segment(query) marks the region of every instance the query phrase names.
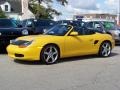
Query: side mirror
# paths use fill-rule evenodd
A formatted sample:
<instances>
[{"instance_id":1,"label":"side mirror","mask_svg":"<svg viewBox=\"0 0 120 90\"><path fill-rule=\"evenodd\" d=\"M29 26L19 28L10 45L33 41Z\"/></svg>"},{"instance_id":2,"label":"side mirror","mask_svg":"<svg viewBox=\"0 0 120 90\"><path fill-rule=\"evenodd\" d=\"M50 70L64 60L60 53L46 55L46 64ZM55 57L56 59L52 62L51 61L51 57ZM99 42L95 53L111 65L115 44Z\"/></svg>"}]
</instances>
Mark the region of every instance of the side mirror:
<instances>
[{"instance_id":1,"label":"side mirror","mask_svg":"<svg viewBox=\"0 0 120 90\"><path fill-rule=\"evenodd\" d=\"M78 32L72 32L71 31L70 36L78 36Z\"/></svg>"}]
</instances>

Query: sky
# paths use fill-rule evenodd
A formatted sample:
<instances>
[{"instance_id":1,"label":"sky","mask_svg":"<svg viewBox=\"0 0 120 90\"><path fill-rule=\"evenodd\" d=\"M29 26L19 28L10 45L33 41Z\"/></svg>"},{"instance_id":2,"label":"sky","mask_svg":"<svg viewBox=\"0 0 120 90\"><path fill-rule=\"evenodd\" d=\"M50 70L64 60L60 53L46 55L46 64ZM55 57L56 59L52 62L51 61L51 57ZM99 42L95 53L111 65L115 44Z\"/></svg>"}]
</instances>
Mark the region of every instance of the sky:
<instances>
[{"instance_id":1,"label":"sky","mask_svg":"<svg viewBox=\"0 0 120 90\"><path fill-rule=\"evenodd\" d=\"M54 8L58 11L62 13L62 15L55 18L58 19L70 19L74 17L72 16L77 14L92 13L106 13L117 14L118 12L119 2L118 4L119 0L68 0L68 5L64 6L62 6L58 3L55 1L54 0L53 8Z\"/></svg>"}]
</instances>

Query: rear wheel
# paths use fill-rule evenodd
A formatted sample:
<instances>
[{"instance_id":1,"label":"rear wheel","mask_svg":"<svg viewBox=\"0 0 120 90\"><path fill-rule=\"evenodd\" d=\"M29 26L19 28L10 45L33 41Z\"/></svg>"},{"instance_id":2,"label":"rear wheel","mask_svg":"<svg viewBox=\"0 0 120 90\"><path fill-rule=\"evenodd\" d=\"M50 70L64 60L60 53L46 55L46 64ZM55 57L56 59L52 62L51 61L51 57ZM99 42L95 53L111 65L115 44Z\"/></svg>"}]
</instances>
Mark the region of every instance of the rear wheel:
<instances>
[{"instance_id":1,"label":"rear wheel","mask_svg":"<svg viewBox=\"0 0 120 90\"><path fill-rule=\"evenodd\" d=\"M54 45L48 45L44 47L41 53L41 58L39 59L43 60L41 61L47 64L52 64L56 63L59 58L60 54L58 48Z\"/></svg>"},{"instance_id":2,"label":"rear wheel","mask_svg":"<svg viewBox=\"0 0 120 90\"><path fill-rule=\"evenodd\" d=\"M103 42L100 47L99 51L99 55L102 57L108 57L111 53L112 48L110 43L108 42Z\"/></svg>"}]
</instances>

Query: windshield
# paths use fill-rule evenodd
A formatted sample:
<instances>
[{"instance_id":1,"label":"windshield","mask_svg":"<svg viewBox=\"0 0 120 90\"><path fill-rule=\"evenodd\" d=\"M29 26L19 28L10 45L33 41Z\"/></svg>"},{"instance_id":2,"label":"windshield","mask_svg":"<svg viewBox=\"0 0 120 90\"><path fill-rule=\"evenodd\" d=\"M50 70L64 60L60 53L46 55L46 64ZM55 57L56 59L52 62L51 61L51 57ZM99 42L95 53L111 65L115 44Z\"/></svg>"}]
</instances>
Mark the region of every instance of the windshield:
<instances>
[{"instance_id":1,"label":"windshield","mask_svg":"<svg viewBox=\"0 0 120 90\"><path fill-rule=\"evenodd\" d=\"M35 25L39 27L42 26L54 26L55 24L55 22L50 20L37 20L35 24Z\"/></svg>"},{"instance_id":2,"label":"windshield","mask_svg":"<svg viewBox=\"0 0 120 90\"><path fill-rule=\"evenodd\" d=\"M20 25L21 25L21 21L19 20L12 20L13 24Z\"/></svg>"},{"instance_id":3,"label":"windshield","mask_svg":"<svg viewBox=\"0 0 120 90\"><path fill-rule=\"evenodd\" d=\"M102 22L105 29L106 30L116 30L116 26L114 22Z\"/></svg>"},{"instance_id":4,"label":"windshield","mask_svg":"<svg viewBox=\"0 0 120 90\"><path fill-rule=\"evenodd\" d=\"M6 28L15 27L16 29L17 25L13 22L11 21L13 20L7 19L0 19L0 27L2 28Z\"/></svg>"},{"instance_id":5,"label":"windshield","mask_svg":"<svg viewBox=\"0 0 120 90\"><path fill-rule=\"evenodd\" d=\"M68 20L64 20L56 22L59 24L66 24L74 26L82 27L84 22L80 21L76 21Z\"/></svg>"},{"instance_id":6,"label":"windshield","mask_svg":"<svg viewBox=\"0 0 120 90\"><path fill-rule=\"evenodd\" d=\"M71 27L67 25L57 25L55 26L50 29L45 33L43 34L48 35L52 35L63 36L68 32Z\"/></svg>"}]
</instances>

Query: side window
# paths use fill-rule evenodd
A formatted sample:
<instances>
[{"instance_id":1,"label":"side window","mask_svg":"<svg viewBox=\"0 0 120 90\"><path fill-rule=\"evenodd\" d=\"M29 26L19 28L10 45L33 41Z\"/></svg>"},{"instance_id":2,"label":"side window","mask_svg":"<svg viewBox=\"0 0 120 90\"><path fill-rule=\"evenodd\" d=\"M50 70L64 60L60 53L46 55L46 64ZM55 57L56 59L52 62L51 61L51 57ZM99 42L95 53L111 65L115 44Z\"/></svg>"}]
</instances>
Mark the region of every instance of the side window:
<instances>
[{"instance_id":1,"label":"side window","mask_svg":"<svg viewBox=\"0 0 120 90\"><path fill-rule=\"evenodd\" d=\"M89 35L94 34L94 22L88 22L83 29L83 35Z\"/></svg>"},{"instance_id":2,"label":"side window","mask_svg":"<svg viewBox=\"0 0 120 90\"><path fill-rule=\"evenodd\" d=\"M28 20L26 24L27 27L33 27L33 22L30 20Z\"/></svg>"},{"instance_id":3,"label":"side window","mask_svg":"<svg viewBox=\"0 0 120 90\"><path fill-rule=\"evenodd\" d=\"M103 27L104 25L105 30L111 30L116 28L114 27L116 27L114 22L103 22Z\"/></svg>"},{"instance_id":4,"label":"side window","mask_svg":"<svg viewBox=\"0 0 120 90\"><path fill-rule=\"evenodd\" d=\"M63 33L67 32L68 28L65 26L61 27L58 31L58 33L62 35Z\"/></svg>"},{"instance_id":5,"label":"side window","mask_svg":"<svg viewBox=\"0 0 120 90\"><path fill-rule=\"evenodd\" d=\"M86 28L84 31L84 35L90 35L95 34L95 31L92 29Z\"/></svg>"},{"instance_id":6,"label":"side window","mask_svg":"<svg viewBox=\"0 0 120 90\"><path fill-rule=\"evenodd\" d=\"M84 29L81 27L76 26L75 28L74 26L74 31L78 32L79 35L84 35L84 31L83 33Z\"/></svg>"},{"instance_id":7,"label":"side window","mask_svg":"<svg viewBox=\"0 0 120 90\"><path fill-rule=\"evenodd\" d=\"M101 24L98 22L94 22L94 30L96 30L101 31L102 29Z\"/></svg>"},{"instance_id":8,"label":"side window","mask_svg":"<svg viewBox=\"0 0 120 90\"><path fill-rule=\"evenodd\" d=\"M92 22L88 22L86 26L88 27L86 28L93 29L95 27L93 25L95 24Z\"/></svg>"}]
</instances>

